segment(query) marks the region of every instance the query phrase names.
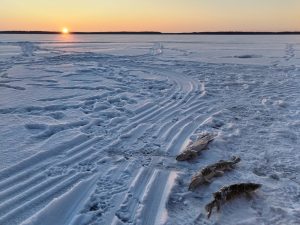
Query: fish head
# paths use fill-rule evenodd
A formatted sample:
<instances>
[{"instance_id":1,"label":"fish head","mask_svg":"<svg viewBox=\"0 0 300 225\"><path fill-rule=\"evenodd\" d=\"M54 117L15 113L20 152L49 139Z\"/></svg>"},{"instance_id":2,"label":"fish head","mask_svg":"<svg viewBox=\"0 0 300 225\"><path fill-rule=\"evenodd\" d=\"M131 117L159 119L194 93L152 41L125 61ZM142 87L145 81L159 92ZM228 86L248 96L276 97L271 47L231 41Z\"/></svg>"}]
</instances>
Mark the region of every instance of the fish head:
<instances>
[{"instance_id":1,"label":"fish head","mask_svg":"<svg viewBox=\"0 0 300 225\"><path fill-rule=\"evenodd\" d=\"M204 182L203 176L197 176L193 177L188 189L189 190L191 191L196 189L199 185L203 184Z\"/></svg>"},{"instance_id":2,"label":"fish head","mask_svg":"<svg viewBox=\"0 0 300 225\"><path fill-rule=\"evenodd\" d=\"M240 184L239 188L240 188L242 192L249 192L247 193L255 191L262 186L261 184L253 183L244 183Z\"/></svg>"},{"instance_id":3,"label":"fish head","mask_svg":"<svg viewBox=\"0 0 300 225\"><path fill-rule=\"evenodd\" d=\"M235 163L237 163L241 161L241 158L237 156L234 156L230 159Z\"/></svg>"},{"instance_id":4,"label":"fish head","mask_svg":"<svg viewBox=\"0 0 300 225\"><path fill-rule=\"evenodd\" d=\"M176 160L179 161L191 160L197 157L197 155L198 155L196 151L191 150L187 150L183 152L176 157Z\"/></svg>"},{"instance_id":5,"label":"fish head","mask_svg":"<svg viewBox=\"0 0 300 225\"><path fill-rule=\"evenodd\" d=\"M253 191L257 190L257 189L261 188L262 185L260 184L254 183L250 183L249 186Z\"/></svg>"},{"instance_id":6,"label":"fish head","mask_svg":"<svg viewBox=\"0 0 300 225\"><path fill-rule=\"evenodd\" d=\"M213 193L214 199L217 200L221 200L222 198L222 194L219 190L218 192Z\"/></svg>"}]
</instances>

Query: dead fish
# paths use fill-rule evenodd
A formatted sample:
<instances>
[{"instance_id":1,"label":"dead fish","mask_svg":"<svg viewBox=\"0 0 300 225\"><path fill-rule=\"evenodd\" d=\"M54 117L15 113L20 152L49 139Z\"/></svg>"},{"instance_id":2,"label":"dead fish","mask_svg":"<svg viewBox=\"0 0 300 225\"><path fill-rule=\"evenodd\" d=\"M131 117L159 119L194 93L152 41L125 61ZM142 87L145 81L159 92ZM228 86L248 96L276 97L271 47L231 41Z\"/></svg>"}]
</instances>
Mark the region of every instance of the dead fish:
<instances>
[{"instance_id":1,"label":"dead fish","mask_svg":"<svg viewBox=\"0 0 300 225\"><path fill-rule=\"evenodd\" d=\"M232 159L227 161L223 160L221 160L218 162L214 164L209 165L193 176L191 182L189 186L189 190L193 190L195 189L202 184L207 183L211 183L211 178L221 176L224 174L224 171L230 170L234 169L234 165L241 161L242 160L238 157L232 157Z\"/></svg>"},{"instance_id":2,"label":"dead fish","mask_svg":"<svg viewBox=\"0 0 300 225\"><path fill-rule=\"evenodd\" d=\"M261 184L253 183L237 183L239 184L235 184L228 186L223 187L217 192L213 193L214 199L214 200L209 203L205 206L205 208L207 212L207 217L210 218L213 208L216 207L218 212L220 210L221 204L223 204L233 199L245 194L249 197L251 197L251 193L255 191L262 186Z\"/></svg>"},{"instance_id":3,"label":"dead fish","mask_svg":"<svg viewBox=\"0 0 300 225\"><path fill-rule=\"evenodd\" d=\"M220 171L229 171L233 169L234 169L235 164L239 163L241 160L241 158L239 157L233 156L230 160L224 161L226 160L221 160L218 162L212 165L211 165L215 170Z\"/></svg>"},{"instance_id":4,"label":"dead fish","mask_svg":"<svg viewBox=\"0 0 300 225\"><path fill-rule=\"evenodd\" d=\"M208 144L212 141L213 141L216 136L216 134L205 133L205 134L200 137L192 144L187 146L187 148L175 158L177 159L175 160L180 161L191 160L196 158L200 152L207 148Z\"/></svg>"}]
</instances>

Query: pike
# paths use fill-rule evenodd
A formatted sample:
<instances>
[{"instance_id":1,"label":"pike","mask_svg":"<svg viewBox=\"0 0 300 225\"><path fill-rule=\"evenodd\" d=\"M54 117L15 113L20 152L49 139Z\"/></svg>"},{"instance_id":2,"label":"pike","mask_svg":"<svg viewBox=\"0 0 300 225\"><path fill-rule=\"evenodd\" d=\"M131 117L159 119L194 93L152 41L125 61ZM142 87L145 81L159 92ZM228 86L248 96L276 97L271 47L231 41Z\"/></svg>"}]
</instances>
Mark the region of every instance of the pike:
<instances>
[{"instance_id":1,"label":"pike","mask_svg":"<svg viewBox=\"0 0 300 225\"><path fill-rule=\"evenodd\" d=\"M216 134L215 134L206 133L201 136L192 144L187 146L185 150L176 157L176 160L179 161L183 161L195 159L203 150L207 149L208 144L212 141L213 141L216 136Z\"/></svg>"},{"instance_id":2,"label":"pike","mask_svg":"<svg viewBox=\"0 0 300 225\"><path fill-rule=\"evenodd\" d=\"M209 203L205 206L205 208L207 212L207 217L210 218L213 208L217 207L217 211L220 211L221 204L224 204L229 201L242 195L246 195L251 198L251 193L255 191L262 186L261 184L251 183L237 183L239 184L235 184L228 186L223 187L217 192L213 193L214 200Z\"/></svg>"},{"instance_id":3,"label":"pike","mask_svg":"<svg viewBox=\"0 0 300 225\"><path fill-rule=\"evenodd\" d=\"M236 164L242 160L238 157L233 156L231 160L225 161L226 160L221 160L218 162L207 166L193 176L191 182L189 186L189 190L194 190L199 186L202 184L208 183L212 183L211 178L216 177L222 176L223 175L225 171L229 171L233 169L234 169L235 164Z\"/></svg>"}]
</instances>

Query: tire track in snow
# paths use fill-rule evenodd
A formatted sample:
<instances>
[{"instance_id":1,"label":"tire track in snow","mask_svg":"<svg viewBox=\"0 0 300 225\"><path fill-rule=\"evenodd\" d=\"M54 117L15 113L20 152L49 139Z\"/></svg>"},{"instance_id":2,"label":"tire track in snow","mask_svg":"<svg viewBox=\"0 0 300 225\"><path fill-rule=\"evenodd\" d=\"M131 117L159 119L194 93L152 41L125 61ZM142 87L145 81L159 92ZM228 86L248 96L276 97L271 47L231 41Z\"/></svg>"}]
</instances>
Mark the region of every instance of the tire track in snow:
<instances>
[{"instance_id":1,"label":"tire track in snow","mask_svg":"<svg viewBox=\"0 0 300 225\"><path fill-rule=\"evenodd\" d=\"M167 187L168 184L166 183L171 173L170 171L164 172L157 170L154 166L146 169L142 168L138 173L138 177L132 182L131 186L130 191L126 196L117 213L118 219L115 218L113 224L117 224L116 221L120 219L124 222L128 223L139 224L154 224L157 219L156 215L158 212L158 208L164 208L165 203L167 199L167 193L163 198L164 191ZM203 116L199 116L193 121L184 126L183 128L179 129L176 127L178 134L173 137L166 152L173 154L177 154L189 137L197 128L201 123L198 124L194 122L199 122L205 120ZM156 158L152 164L155 165L160 161L160 158ZM136 216L136 214L139 214L137 221L132 221ZM134 210L130 212L128 209ZM137 194L131 194L133 193L139 193Z\"/></svg>"},{"instance_id":2,"label":"tire track in snow","mask_svg":"<svg viewBox=\"0 0 300 225\"><path fill-rule=\"evenodd\" d=\"M9 176L6 180L5 178L1 181L0 186L0 190L6 189L9 185L11 187L35 175L41 173L45 173L46 169L54 165L57 160L50 161L50 159L60 154L64 150L64 147L68 148L69 141L57 147L52 150L36 154L36 155L27 159L16 165L5 170L1 171L0 176L7 176L5 175L11 173L15 176ZM72 150L76 151L80 151L85 149L91 146L102 138L96 137L96 138L84 140L79 146L73 146ZM77 137L70 142L76 142L78 145L78 140L83 138ZM48 161L45 163L41 163L45 160Z\"/></svg>"},{"instance_id":3,"label":"tire track in snow","mask_svg":"<svg viewBox=\"0 0 300 225\"><path fill-rule=\"evenodd\" d=\"M191 82L186 86L190 88L186 88L187 92L183 98L181 100L171 104L169 104L162 109L158 115L159 120L155 122L158 122L162 120L159 118L164 118L174 109L178 107L181 107L181 105L185 105L187 102L187 100L189 100L193 97L195 97L196 99L197 96L194 89L198 86L197 85L193 85ZM150 118L152 122L154 120L152 119L151 118L152 114L150 117L147 117L142 121L139 120L138 122L134 124L136 127L136 124L140 124L149 120ZM115 144L112 144L112 147L114 147L114 145L120 147L120 145L122 142L122 140L118 141L117 140ZM94 157L97 157L97 155L93 156L93 155L89 158L93 161L97 161L98 159ZM136 174L143 174L139 177L143 177L144 176L143 172L139 172ZM144 187L140 187L141 189L139 190L143 190ZM153 129L153 126L152 126L148 129ZM132 207L135 208L134 204L133 203ZM192 101L189 101L190 104L192 104ZM132 130L133 125L132 127L130 127ZM147 180L144 182L148 182Z\"/></svg>"},{"instance_id":4,"label":"tire track in snow","mask_svg":"<svg viewBox=\"0 0 300 225\"><path fill-rule=\"evenodd\" d=\"M154 112L149 115L145 115L145 117L140 119L137 121L131 121L131 124L123 129L120 133L125 133L125 136L131 137L131 139L137 139L137 136L133 133L139 133L140 137L144 132L148 131L144 128L142 132L136 132L135 129L145 123L150 122L153 120L153 116L156 116L161 115L169 111L170 107L174 107L175 104L177 108L179 103L182 103L181 104L185 102L185 98L178 103L174 102L169 103L167 106L159 108L158 110ZM111 144L102 149L102 151L105 151L111 149L119 149L122 144L124 141L124 135L123 135L117 138L117 140L112 142ZM83 163L91 163L95 162L100 159L98 153L95 154L88 157L90 158L85 159L86 162ZM186 95L186 99L192 93L192 89ZM152 126L151 125L150 129L154 127ZM128 143L128 139L126 143L127 145Z\"/></svg>"},{"instance_id":5,"label":"tire track in snow","mask_svg":"<svg viewBox=\"0 0 300 225\"><path fill-rule=\"evenodd\" d=\"M68 148L73 149L83 149L90 145L94 144L97 139L98 138L90 140L87 135L79 135L73 139L57 146L50 150L39 153L17 164L5 169L0 172L0 176L1 180L0 185L0 191L12 185L16 182L22 181L33 175L37 172L43 170L53 163L52 158L61 154L64 150L68 150ZM47 159L47 162L44 163L42 162Z\"/></svg>"},{"instance_id":6,"label":"tire track in snow","mask_svg":"<svg viewBox=\"0 0 300 225\"><path fill-rule=\"evenodd\" d=\"M130 190L127 194L124 200L116 214L117 218L114 218L112 224L118 224L118 218L123 222L130 223L137 223L133 221L136 212L139 211L141 198L147 198L145 193L148 186L153 192L155 192L154 196L161 196L166 188L167 185L161 185L162 180L168 180L170 173L162 173L153 168L147 169L142 168L139 171L137 176L133 182L132 182ZM169 129L166 129L166 135L161 135L169 138L184 125L189 124L180 130L189 135L178 135L182 137L175 136L179 141L171 141L175 144L169 146L168 152L177 145L180 145L180 147L184 144L186 140L195 130L199 125L196 125L195 121L189 123L186 121L190 121L194 112L190 109L190 115L186 116L173 126ZM165 204L166 198L162 201L158 205L154 203L151 204L150 208L161 208ZM152 174L151 178L154 180L159 180L159 190L157 190L157 186L153 185L149 176L151 174ZM157 218L149 215L151 219L146 219L141 223L143 224L147 221L152 221L153 224ZM184 98L180 103L184 106L187 101ZM165 117L161 117L158 122L165 122ZM188 101L191 106L193 103L193 101ZM172 150L173 154L177 151ZM145 211L154 210L146 208L148 209ZM168 141L166 137L165 139L166 143ZM197 118L196 121L197 121L201 118ZM193 110L196 111L197 107ZM194 91L192 87L191 91ZM161 197L157 197L158 200ZM166 113L166 118L168 115Z\"/></svg>"},{"instance_id":7,"label":"tire track in snow","mask_svg":"<svg viewBox=\"0 0 300 225\"><path fill-rule=\"evenodd\" d=\"M75 154L73 153L78 152L85 148L89 147L97 142L103 138L101 137L96 137L91 140L88 140L87 135L86 136L82 135L72 140L72 141L61 144L61 146L56 147L52 150L46 152L40 153L28 159L26 159L22 162L9 168L0 171L0 176L2 179L0 183L0 191L1 189L1 185L4 180L5 182L5 177L9 177L10 180L13 176L13 174L18 172L19 171L23 171L20 173L24 173L24 168L28 168L34 165L35 166L39 163L46 159L49 160L49 158L54 156L60 153L60 152L63 148L70 156L70 153ZM147 118L149 112L148 109L146 110L140 111L138 115L134 118L133 118L131 122L138 118L143 120L139 120L141 124L141 122L146 120L145 117ZM125 127L125 130L130 130L131 126L130 124L129 126ZM72 148L74 144L75 145L76 145L80 142L80 146ZM166 100L163 104L168 102L170 100ZM86 142L81 139L86 138ZM71 147L70 151L67 147ZM157 110L152 113L157 113ZM123 129L120 133L124 132L124 130ZM25 176L28 176L33 174L29 174ZM20 178L21 177L16 178L19 180ZM41 168L39 169L45 169L43 168L45 167Z\"/></svg>"},{"instance_id":8,"label":"tire track in snow","mask_svg":"<svg viewBox=\"0 0 300 225\"><path fill-rule=\"evenodd\" d=\"M91 140L87 140L81 143L80 147L75 147L68 150L64 149L65 153L72 157L64 161L57 160L57 161L54 160L50 162L49 159L57 155L60 155L61 147L56 148L55 151L56 154L46 152L42 154L38 154L13 167L3 171L1 171L0 175L4 176L11 172L15 175L1 181L2 189L3 190L0 194L5 195L6 193L10 196L17 193L18 195L14 198L7 201L3 202L2 207L9 206L11 207L6 207L6 211L2 211L5 215L0 218L2 221L6 221L13 217L14 209L11 213L9 211L14 205L17 202L22 205L21 198L23 201L27 201L26 194L28 198L35 198L29 194L39 190L38 194L41 193L52 186L63 186L65 182L57 183L59 184L54 183L50 184L43 174L44 170L50 165L50 169L56 166L64 166L80 162L94 150L93 148L88 148L100 141L102 137L96 137ZM148 115L144 113L140 118L141 119L148 120L149 119ZM169 108L167 107L162 110L160 109L158 110L162 113ZM29 188L28 191L22 192L20 191L24 188ZM53 178L56 180L61 180L63 176ZM24 182L28 177L32 177L29 181ZM22 206L19 206L17 210L22 211ZM168 104L173 105L177 103L174 101ZM48 160L45 164L41 163L46 159ZM38 198L43 198L42 193ZM136 128L130 129L126 128L129 130L133 130ZM6 187L9 187L9 189L5 190ZM143 110L139 113L142 114ZM45 155L49 156L48 159ZM55 162L59 164L55 165ZM27 168L26 165L30 165ZM166 99L166 104L168 101ZM66 146L69 144L67 142ZM42 164L40 166L37 164Z\"/></svg>"},{"instance_id":9,"label":"tire track in snow","mask_svg":"<svg viewBox=\"0 0 300 225\"><path fill-rule=\"evenodd\" d=\"M36 195L31 197L25 201L18 203L18 205L13 209L0 218L0 224L15 224L24 221L24 219L29 217L28 216L29 212L33 212L37 210L39 208L41 208L49 203L54 198L59 196L64 193L70 188L72 187L81 180L85 179L91 175L90 173L86 174L80 173L72 176L66 180L64 180L55 186L49 189L46 187L41 194Z\"/></svg>"},{"instance_id":10,"label":"tire track in snow","mask_svg":"<svg viewBox=\"0 0 300 225\"><path fill-rule=\"evenodd\" d=\"M43 176L45 170L51 172L51 169L62 168L67 168L66 172L70 171L70 166L83 163L83 164L96 162L103 157L101 152L105 151L118 144L123 142L125 137L127 143L131 142L139 136L136 135L141 135L145 132L157 127L148 125L156 120L164 122L160 119L165 119L173 115L177 108L184 106L188 103L192 104L198 97L194 90L199 87L193 81L179 74L176 74L169 77L169 81L174 80L173 92L168 92L170 95L166 98L164 97L159 100L153 100L159 104L139 111L137 115L130 119L130 123L123 125L117 127L120 139L114 143L102 146L100 151L92 147L98 143L101 143L102 137L96 137L84 141L80 143L80 147L68 147L67 143L65 144L66 148L56 149L55 154L49 153L38 154L34 157L29 159L14 167L0 173L4 178L11 170L13 176L7 177L1 181L0 186L2 185L0 196L8 193L11 197L13 193L18 194L11 199L7 198L5 202L3 202L2 207L8 206L0 219L3 221L10 221L17 209L21 212L22 210L27 211L22 207L29 198L37 199L37 196L42 199L47 195L45 187L55 189L57 186L63 188L64 184L63 179L64 175L55 175L54 178L48 178ZM11 210L17 201L20 206L15 210ZM80 177L80 171L74 171ZM21 192L24 187L28 191ZM72 185L76 185L79 181L74 182ZM121 137L122 133L128 133ZM57 181L52 183L49 181L53 180ZM68 159L64 159L66 155ZM111 141L115 140L112 137Z\"/></svg>"},{"instance_id":11,"label":"tire track in snow","mask_svg":"<svg viewBox=\"0 0 300 225\"><path fill-rule=\"evenodd\" d=\"M137 224L153 225L161 219L157 217L162 214L157 210L166 208L165 207L168 196L168 194L163 195L164 190L167 188L168 184L167 182L172 182L168 179L170 175L170 171L166 172L162 172L157 175L156 181L152 183L151 191L148 193L151 198L151 204L148 203L142 206L140 210L140 216L138 216L139 220L140 220ZM193 121L187 124L179 130L177 134L172 140L169 145L167 152L174 156L178 153L185 143L189 136L193 134L198 127L201 126L201 121L205 121L206 117L201 115ZM156 187L155 183L159 183L159 192L156 192ZM147 198L146 196L142 198ZM153 199L153 195L155 198ZM199 122L199 124L196 123Z\"/></svg>"}]
</instances>

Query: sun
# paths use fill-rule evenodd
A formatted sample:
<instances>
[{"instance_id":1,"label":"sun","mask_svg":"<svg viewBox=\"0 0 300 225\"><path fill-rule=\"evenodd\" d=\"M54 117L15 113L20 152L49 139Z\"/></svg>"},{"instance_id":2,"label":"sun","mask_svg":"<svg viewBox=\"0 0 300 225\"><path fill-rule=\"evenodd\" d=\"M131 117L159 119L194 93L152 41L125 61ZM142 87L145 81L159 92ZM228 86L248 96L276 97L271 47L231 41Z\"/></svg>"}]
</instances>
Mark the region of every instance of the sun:
<instances>
[{"instance_id":1,"label":"sun","mask_svg":"<svg viewBox=\"0 0 300 225\"><path fill-rule=\"evenodd\" d=\"M63 35L64 34L68 34L69 33L69 29L66 27L65 26L62 30Z\"/></svg>"}]
</instances>

